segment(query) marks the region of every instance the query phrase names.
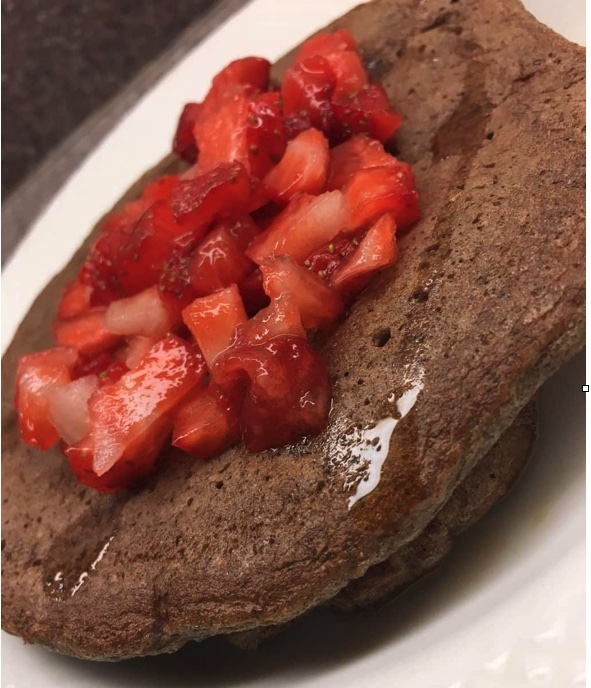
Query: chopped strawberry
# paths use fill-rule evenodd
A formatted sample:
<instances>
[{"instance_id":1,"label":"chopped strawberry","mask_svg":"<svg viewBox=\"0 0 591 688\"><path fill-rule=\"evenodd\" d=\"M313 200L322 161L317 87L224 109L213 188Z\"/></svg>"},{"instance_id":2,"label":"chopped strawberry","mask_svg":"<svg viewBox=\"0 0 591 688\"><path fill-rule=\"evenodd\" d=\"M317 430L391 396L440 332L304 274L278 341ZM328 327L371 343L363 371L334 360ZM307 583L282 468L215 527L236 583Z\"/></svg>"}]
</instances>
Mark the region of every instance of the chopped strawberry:
<instances>
[{"instance_id":1,"label":"chopped strawberry","mask_svg":"<svg viewBox=\"0 0 591 688\"><path fill-rule=\"evenodd\" d=\"M414 176L409 166L399 161L398 165L372 168L359 170L351 177L344 190L344 194L350 211L350 222L353 227L362 227L371 223L384 213L392 213L399 229L406 228L419 218L418 197L415 187Z\"/></svg>"},{"instance_id":2,"label":"chopped strawberry","mask_svg":"<svg viewBox=\"0 0 591 688\"><path fill-rule=\"evenodd\" d=\"M283 211L271 224L268 229L255 239L246 253L256 263L260 265L265 259L280 255L289 255L297 262L301 263L310 255L332 239L348 225L348 211L343 194L339 191L332 191L316 196L302 194L293 199Z\"/></svg>"},{"instance_id":3,"label":"chopped strawberry","mask_svg":"<svg viewBox=\"0 0 591 688\"><path fill-rule=\"evenodd\" d=\"M88 284L82 283L78 278L68 283L64 290L58 307L57 316L60 320L80 315L90 310L92 289Z\"/></svg>"},{"instance_id":4,"label":"chopped strawberry","mask_svg":"<svg viewBox=\"0 0 591 688\"><path fill-rule=\"evenodd\" d=\"M91 287L90 302L92 306L100 306L107 305L113 300L125 295L117 273L115 261L122 242L131 228L129 222L122 213L112 213L104 221L98 238L93 245L81 269L79 276L80 282Z\"/></svg>"},{"instance_id":5,"label":"chopped strawberry","mask_svg":"<svg viewBox=\"0 0 591 688\"><path fill-rule=\"evenodd\" d=\"M330 152L330 167L327 185L327 190L342 189L352 176L359 170L390 165L394 166L405 165L386 152L381 142L370 137L366 134L358 134L341 144L333 148Z\"/></svg>"},{"instance_id":6,"label":"chopped strawberry","mask_svg":"<svg viewBox=\"0 0 591 688\"><path fill-rule=\"evenodd\" d=\"M305 261L304 265L312 272L316 274L323 280L330 276L346 257L355 250L359 244L359 237L355 235L351 236L340 234L332 241L313 254Z\"/></svg>"},{"instance_id":7,"label":"chopped strawberry","mask_svg":"<svg viewBox=\"0 0 591 688\"><path fill-rule=\"evenodd\" d=\"M110 332L120 335L139 335L158 339L175 330L181 323L180 310L171 308L169 304L164 302L158 287L153 286L131 297L112 302L105 315L105 326Z\"/></svg>"},{"instance_id":8,"label":"chopped strawberry","mask_svg":"<svg viewBox=\"0 0 591 688\"><path fill-rule=\"evenodd\" d=\"M260 230L249 214L221 221L217 226L222 226L227 230L238 247L241 251L245 251L250 245L256 236L260 235Z\"/></svg>"},{"instance_id":9,"label":"chopped strawberry","mask_svg":"<svg viewBox=\"0 0 591 688\"><path fill-rule=\"evenodd\" d=\"M280 97L278 93L270 92L261 95L255 100L249 103L246 134L246 140L248 147L248 169L255 178L263 178L273 165L279 161L285 152L287 139L284 130L284 120L281 110Z\"/></svg>"},{"instance_id":10,"label":"chopped strawberry","mask_svg":"<svg viewBox=\"0 0 591 688\"><path fill-rule=\"evenodd\" d=\"M128 369L124 362L117 357L118 352L106 351L92 357L84 356L80 356L72 370L72 378L75 379L82 377L91 375L98 376L100 383L113 382L118 380Z\"/></svg>"},{"instance_id":11,"label":"chopped strawberry","mask_svg":"<svg viewBox=\"0 0 591 688\"><path fill-rule=\"evenodd\" d=\"M239 284L255 269L254 265L239 246L231 231L232 223L220 223L208 233L198 246L193 255L189 267L189 272L192 286L196 296L204 296L233 284Z\"/></svg>"},{"instance_id":12,"label":"chopped strawberry","mask_svg":"<svg viewBox=\"0 0 591 688\"><path fill-rule=\"evenodd\" d=\"M286 293L292 297L298 309L303 327L307 329L318 328L324 328L332 324L343 310L343 302L339 295L329 288L325 282L314 273L299 265L288 256L283 256L262 263L261 269L265 291L274 301Z\"/></svg>"},{"instance_id":13,"label":"chopped strawberry","mask_svg":"<svg viewBox=\"0 0 591 688\"><path fill-rule=\"evenodd\" d=\"M366 133L383 142L389 140L399 128L402 122L402 117L391 109L387 96L383 88L377 84L365 85L360 91L341 96L332 102L332 111L337 124L333 126L331 140L336 141L342 141L357 133Z\"/></svg>"},{"instance_id":14,"label":"chopped strawberry","mask_svg":"<svg viewBox=\"0 0 591 688\"><path fill-rule=\"evenodd\" d=\"M64 347L73 347L81 354L90 357L113 348L120 342L121 337L108 330L105 325L106 308L100 307L93 309L87 313L64 320L57 320L54 324L54 336L58 345Z\"/></svg>"},{"instance_id":15,"label":"chopped strawberry","mask_svg":"<svg viewBox=\"0 0 591 688\"><path fill-rule=\"evenodd\" d=\"M287 140L289 141L297 136L311 127L310 118L306 110L290 115L284 119L284 129Z\"/></svg>"},{"instance_id":16,"label":"chopped strawberry","mask_svg":"<svg viewBox=\"0 0 591 688\"><path fill-rule=\"evenodd\" d=\"M398 257L396 241L396 223L392 214L385 214L372 225L358 247L334 272L329 279L330 286L345 296L351 296L362 290L367 284L376 271L395 263Z\"/></svg>"},{"instance_id":17,"label":"chopped strawberry","mask_svg":"<svg viewBox=\"0 0 591 688\"><path fill-rule=\"evenodd\" d=\"M211 369L217 356L231 345L235 337L236 329L238 325L246 322L247 318L239 291L236 285L232 285L223 290L197 299L189 306L183 310L183 320L189 328L197 343L208 365Z\"/></svg>"},{"instance_id":18,"label":"chopped strawberry","mask_svg":"<svg viewBox=\"0 0 591 688\"><path fill-rule=\"evenodd\" d=\"M318 434L325 426L330 408L330 388L325 367L321 359L311 348L304 337L281 335L259 344L247 345L228 349L216 362L216 374L222 385L226 384L236 389L236 380L242 380L244 391L238 413L243 443L249 451L260 451L273 447L283 446L306 436Z\"/></svg>"},{"instance_id":19,"label":"chopped strawberry","mask_svg":"<svg viewBox=\"0 0 591 688\"><path fill-rule=\"evenodd\" d=\"M158 282L158 287L162 299L167 308L176 311L181 310L194 300L197 296L191 284L190 269L191 258L194 252L196 242L192 235L176 240L163 265L163 270Z\"/></svg>"},{"instance_id":20,"label":"chopped strawberry","mask_svg":"<svg viewBox=\"0 0 591 688\"><path fill-rule=\"evenodd\" d=\"M58 439L58 435L48 417L48 392L54 388L65 385L71 381L71 370L77 358L76 350L67 348L55 348L23 356L18 363L16 378L16 389L15 404L18 414L20 435L26 443L44 450L52 446Z\"/></svg>"},{"instance_id":21,"label":"chopped strawberry","mask_svg":"<svg viewBox=\"0 0 591 688\"><path fill-rule=\"evenodd\" d=\"M331 33L323 32L319 33L305 41L299 49L295 58L295 62L300 62L308 58L319 55L325 57L335 53L349 50L358 51L359 47L356 41L349 31L345 29L339 29Z\"/></svg>"},{"instance_id":22,"label":"chopped strawberry","mask_svg":"<svg viewBox=\"0 0 591 688\"><path fill-rule=\"evenodd\" d=\"M298 337L305 337L305 331L302 325L300 313L295 296L290 293L282 292L279 296L271 300L270 304L258 312L255 316L244 322L238 324L236 328L236 347L253 344L257 344L268 341L280 335L288 335Z\"/></svg>"},{"instance_id":23,"label":"chopped strawberry","mask_svg":"<svg viewBox=\"0 0 591 688\"><path fill-rule=\"evenodd\" d=\"M140 456L146 447L144 440L152 440L153 428L159 428L174 408L203 378L206 372L204 363L184 340L172 335L155 344L137 367L127 373L116 383L104 385L93 394L88 403L91 422L91 432L94 440L93 461L93 470L100 476L104 474L124 456L127 461ZM133 456L128 455L133 448Z\"/></svg>"},{"instance_id":24,"label":"chopped strawberry","mask_svg":"<svg viewBox=\"0 0 591 688\"><path fill-rule=\"evenodd\" d=\"M328 142L323 133L315 129L308 129L289 142L285 154L281 160L267 175L264 181L266 189L271 199L281 203L286 203L298 193L305 193L315 195L320 194L325 187L330 160Z\"/></svg>"},{"instance_id":25,"label":"chopped strawberry","mask_svg":"<svg viewBox=\"0 0 591 688\"><path fill-rule=\"evenodd\" d=\"M89 375L77 379L64 385L54 387L47 392L48 408L48 416L49 420L62 439L68 444L75 444L87 436L90 430L90 420L87 403L89 398L99 385L98 377L94 375Z\"/></svg>"},{"instance_id":26,"label":"chopped strawberry","mask_svg":"<svg viewBox=\"0 0 591 688\"><path fill-rule=\"evenodd\" d=\"M173 144L173 151L181 158L190 163L195 163L197 157L198 151L193 132L194 127L202 108L201 103L187 103L182 110L174 137Z\"/></svg>"},{"instance_id":27,"label":"chopped strawberry","mask_svg":"<svg viewBox=\"0 0 591 688\"><path fill-rule=\"evenodd\" d=\"M332 53L325 56L331 67L336 78L336 84L333 99L337 101L344 97L349 97L355 94L362 89L368 86L369 82L369 78L366 70L357 51L355 50L346 50Z\"/></svg>"},{"instance_id":28,"label":"chopped strawberry","mask_svg":"<svg viewBox=\"0 0 591 688\"><path fill-rule=\"evenodd\" d=\"M136 336L130 338L127 348L125 360L125 366L129 369L136 368L148 353L152 346L153 346L157 343L158 339L144 336Z\"/></svg>"},{"instance_id":29,"label":"chopped strawberry","mask_svg":"<svg viewBox=\"0 0 591 688\"><path fill-rule=\"evenodd\" d=\"M269 297L265 294L262 283L262 276L259 269L257 269L243 280L239 286L240 293L243 300L245 310L249 316L256 314L259 310L269 305Z\"/></svg>"},{"instance_id":30,"label":"chopped strawberry","mask_svg":"<svg viewBox=\"0 0 591 688\"><path fill-rule=\"evenodd\" d=\"M331 102L336 86L336 78L329 63L326 58L317 55L295 63L286 72L282 85L283 112L286 117L297 115L307 115L310 125L327 133L331 131L334 125Z\"/></svg>"},{"instance_id":31,"label":"chopped strawberry","mask_svg":"<svg viewBox=\"0 0 591 688\"><path fill-rule=\"evenodd\" d=\"M245 93L249 95L255 95L266 90L268 86L271 66L268 60L258 57L246 57L235 60L229 64L214 77L209 95L217 96L218 94L237 93Z\"/></svg>"},{"instance_id":32,"label":"chopped strawberry","mask_svg":"<svg viewBox=\"0 0 591 688\"><path fill-rule=\"evenodd\" d=\"M229 400L222 393L211 380L208 386L195 391L186 401L182 402L175 414L172 444L198 459L207 459L216 455L223 451L239 439L238 420Z\"/></svg>"},{"instance_id":33,"label":"chopped strawberry","mask_svg":"<svg viewBox=\"0 0 591 688\"><path fill-rule=\"evenodd\" d=\"M196 229L199 228L201 236L212 221L222 218L246 213L249 207L251 196L249 178L244 167L238 162L224 163L193 179L179 182L171 197L172 208L176 219L187 223L191 223L194 228L193 233L197 239Z\"/></svg>"},{"instance_id":34,"label":"chopped strawberry","mask_svg":"<svg viewBox=\"0 0 591 688\"><path fill-rule=\"evenodd\" d=\"M155 425L141 438L141 451L138 442L130 446L120 460L100 477L95 473L93 467L94 443L92 436L88 436L76 445L63 447L64 453L72 470L80 483L106 493L113 493L123 489L135 487L153 470L154 465L170 431L170 423L166 421Z\"/></svg>"},{"instance_id":35,"label":"chopped strawberry","mask_svg":"<svg viewBox=\"0 0 591 688\"><path fill-rule=\"evenodd\" d=\"M167 200L170 196L179 179L178 175L166 175L146 184L139 199L130 202L125 205L123 209L123 213L131 224L135 223L148 208L158 201ZM172 220L168 221L172 224Z\"/></svg>"}]
</instances>

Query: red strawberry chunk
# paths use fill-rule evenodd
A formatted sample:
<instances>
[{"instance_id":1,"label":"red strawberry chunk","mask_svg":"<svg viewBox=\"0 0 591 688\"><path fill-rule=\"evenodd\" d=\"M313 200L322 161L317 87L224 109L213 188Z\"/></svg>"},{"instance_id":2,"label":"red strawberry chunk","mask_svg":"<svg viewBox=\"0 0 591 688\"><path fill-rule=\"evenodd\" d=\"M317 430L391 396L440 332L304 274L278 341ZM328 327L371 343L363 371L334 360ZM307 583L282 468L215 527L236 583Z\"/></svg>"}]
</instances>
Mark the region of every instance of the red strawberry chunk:
<instances>
[{"instance_id":1,"label":"red strawberry chunk","mask_svg":"<svg viewBox=\"0 0 591 688\"><path fill-rule=\"evenodd\" d=\"M233 284L239 284L255 269L254 265L241 249L231 230L231 224L221 223L208 233L198 246L190 260L189 271L192 286L196 296L204 296Z\"/></svg>"},{"instance_id":2,"label":"red strawberry chunk","mask_svg":"<svg viewBox=\"0 0 591 688\"><path fill-rule=\"evenodd\" d=\"M163 266L163 270L158 283L158 288L165 307L176 312L187 306L197 296L191 284L190 271L191 258L195 249L195 241L191 234L186 237L182 237L174 243Z\"/></svg>"},{"instance_id":3,"label":"red strawberry chunk","mask_svg":"<svg viewBox=\"0 0 591 688\"><path fill-rule=\"evenodd\" d=\"M310 57L319 55L325 57L334 53L351 50L358 51L359 49L357 42L348 30L344 29L339 29L331 33L321 32L305 41L299 49L294 62L300 62Z\"/></svg>"},{"instance_id":4,"label":"red strawberry chunk","mask_svg":"<svg viewBox=\"0 0 591 688\"><path fill-rule=\"evenodd\" d=\"M158 339L142 336L130 337L125 356L125 364L128 369L132 369L137 367L153 346L157 343Z\"/></svg>"},{"instance_id":5,"label":"red strawberry chunk","mask_svg":"<svg viewBox=\"0 0 591 688\"><path fill-rule=\"evenodd\" d=\"M180 181L170 197L175 218L186 223L191 223L194 228L193 234L197 237L196 230L199 229L201 236L211 222L218 219L246 213L249 208L251 197L249 177L244 167L239 162L223 163L193 179Z\"/></svg>"},{"instance_id":6,"label":"red strawberry chunk","mask_svg":"<svg viewBox=\"0 0 591 688\"><path fill-rule=\"evenodd\" d=\"M312 272L318 275L323 280L330 276L346 257L356 249L359 243L359 238L357 235L353 236L346 236L342 234L337 236L334 240L313 254L305 261L304 265Z\"/></svg>"},{"instance_id":7,"label":"red strawberry chunk","mask_svg":"<svg viewBox=\"0 0 591 688\"><path fill-rule=\"evenodd\" d=\"M163 301L158 287L153 286L133 296L112 302L105 315L105 326L110 332L121 335L141 335L158 339L175 330L181 323L180 310L172 308Z\"/></svg>"},{"instance_id":8,"label":"red strawberry chunk","mask_svg":"<svg viewBox=\"0 0 591 688\"><path fill-rule=\"evenodd\" d=\"M280 215L276 217L267 230L254 240L246 254L259 265L268 258L280 255L289 255L297 262L301 263L311 254L333 239L336 235L348 225L348 211L343 194L339 191L332 191L316 196L302 194L293 199Z\"/></svg>"},{"instance_id":9,"label":"red strawberry chunk","mask_svg":"<svg viewBox=\"0 0 591 688\"><path fill-rule=\"evenodd\" d=\"M15 404L18 415L19 427L22 439L27 443L42 450L49 449L58 439L58 435L48 416L48 392L57 387L65 385L71 381L71 370L77 358L76 350L65 348L55 348L23 356L17 366Z\"/></svg>"},{"instance_id":10,"label":"red strawberry chunk","mask_svg":"<svg viewBox=\"0 0 591 688\"><path fill-rule=\"evenodd\" d=\"M259 269L257 269L243 280L239 286L245 309L249 316L256 314L259 310L269 305L269 297L265 294L262 283L262 276Z\"/></svg>"},{"instance_id":11,"label":"red strawberry chunk","mask_svg":"<svg viewBox=\"0 0 591 688\"><path fill-rule=\"evenodd\" d=\"M282 203L286 203L299 193L305 193L315 195L320 194L325 187L330 160L328 142L323 133L315 129L308 129L289 142L285 154L281 160L266 176L264 182L269 196L272 200Z\"/></svg>"},{"instance_id":12,"label":"red strawberry chunk","mask_svg":"<svg viewBox=\"0 0 591 688\"><path fill-rule=\"evenodd\" d=\"M229 64L213 78L211 88L207 98L221 94L241 92L250 95L255 95L266 90L268 86L271 66L268 60L258 57L246 57L235 60Z\"/></svg>"},{"instance_id":13,"label":"red strawberry chunk","mask_svg":"<svg viewBox=\"0 0 591 688\"><path fill-rule=\"evenodd\" d=\"M192 164L196 162L198 151L193 130L202 108L202 105L198 103L187 103L182 110L177 126L173 142L173 151L181 158Z\"/></svg>"},{"instance_id":14,"label":"red strawberry chunk","mask_svg":"<svg viewBox=\"0 0 591 688\"><path fill-rule=\"evenodd\" d=\"M87 402L90 397L98 387L99 381L97 375L89 375L77 379L64 385L57 386L47 391L48 407L48 416L51 423L61 438L69 444L75 444L85 438L90 430L90 420Z\"/></svg>"},{"instance_id":15,"label":"red strawberry chunk","mask_svg":"<svg viewBox=\"0 0 591 688\"><path fill-rule=\"evenodd\" d=\"M222 221L217 225L226 229L230 234L233 240L241 251L245 251L250 245L256 236L260 235L260 229L249 215L244 215Z\"/></svg>"},{"instance_id":16,"label":"red strawberry chunk","mask_svg":"<svg viewBox=\"0 0 591 688\"><path fill-rule=\"evenodd\" d=\"M223 290L197 299L182 312L183 319L194 337L208 365L211 370L216 357L231 345L234 340L237 326L246 322L247 318L239 291L236 285L232 285Z\"/></svg>"},{"instance_id":17,"label":"red strawberry chunk","mask_svg":"<svg viewBox=\"0 0 591 688\"><path fill-rule=\"evenodd\" d=\"M278 93L268 92L249 103L246 133L246 141L248 148L248 169L253 177L262 178L281 158L285 151L287 139L284 129L284 120L281 110L280 97Z\"/></svg>"},{"instance_id":18,"label":"red strawberry chunk","mask_svg":"<svg viewBox=\"0 0 591 688\"><path fill-rule=\"evenodd\" d=\"M341 189L358 170L391 165L395 166L400 164L398 160L386 152L381 142L364 134L358 134L341 144L333 148L330 152L330 166L327 184L327 190Z\"/></svg>"},{"instance_id":19,"label":"red strawberry chunk","mask_svg":"<svg viewBox=\"0 0 591 688\"><path fill-rule=\"evenodd\" d=\"M342 294L348 296L354 295L364 288L376 271L396 263L398 256L396 241L396 224L392 214L385 214L372 225L358 247L334 272L329 279L329 285Z\"/></svg>"},{"instance_id":20,"label":"red strawberry chunk","mask_svg":"<svg viewBox=\"0 0 591 688\"><path fill-rule=\"evenodd\" d=\"M58 345L64 347L73 347L81 354L90 357L113 348L120 342L121 337L107 329L105 324L106 308L100 307L92 310L85 314L64 320L59 320L54 323L54 336Z\"/></svg>"},{"instance_id":21,"label":"red strawberry chunk","mask_svg":"<svg viewBox=\"0 0 591 688\"><path fill-rule=\"evenodd\" d=\"M419 218L418 197L415 187L414 176L409 166L405 163L400 162L396 165L392 165L359 170L351 177L344 190L344 194L349 208L351 226L358 227L366 226L371 223L384 213L392 213L399 229L406 228Z\"/></svg>"},{"instance_id":22,"label":"red strawberry chunk","mask_svg":"<svg viewBox=\"0 0 591 688\"><path fill-rule=\"evenodd\" d=\"M357 51L353 50L333 52L325 56L331 67L336 78L336 84L333 99L337 101L344 97L349 97L353 94L368 86L369 82L369 78L366 70Z\"/></svg>"},{"instance_id":23,"label":"red strawberry chunk","mask_svg":"<svg viewBox=\"0 0 591 688\"><path fill-rule=\"evenodd\" d=\"M118 380L128 369L124 362L118 358L119 351L106 351L92 357L84 356L79 357L72 371L72 378L75 379L90 375L98 376L100 383L113 382Z\"/></svg>"},{"instance_id":24,"label":"red strawberry chunk","mask_svg":"<svg viewBox=\"0 0 591 688\"><path fill-rule=\"evenodd\" d=\"M130 223L135 223L145 211L157 201L167 200L171 194L179 179L178 175L166 175L146 184L139 199L128 203L124 206L123 213ZM171 224L173 220L168 220Z\"/></svg>"},{"instance_id":25,"label":"red strawberry chunk","mask_svg":"<svg viewBox=\"0 0 591 688\"><path fill-rule=\"evenodd\" d=\"M155 427L161 435L163 423L167 423L169 414L191 389L197 386L207 372L204 363L184 340L172 335L155 344L137 367L124 375L118 382L105 385L97 390L91 397L88 404L91 418L91 432L94 440L93 469L99 477L104 474L123 457L130 460L141 454L152 439ZM133 456L128 455L133 448Z\"/></svg>"},{"instance_id":26,"label":"red strawberry chunk","mask_svg":"<svg viewBox=\"0 0 591 688\"><path fill-rule=\"evenodd\" d=\"M343 302L339 295L329 288L325 282L314 273L299 265L288 256L284 256L264 262L261 266L264 288L273 301L286 293L291 295L298 309L303 327L307 329L318 328L324 328L331 325L341 313L343 309Z\"/></svg>"},{"instance_id":27,"label":"red strawberry chunk","mask_svg":"<svg viewBox=\"0 0 591 688\"><path fill-rule=\"evenodd\" d=\"M268 341L278 336L287 335L298 337L305 337L305 331L302 325L301 318L296 299L291 293L284 292L271 301L269 305L259 311L256 315L245 322L238 325L236 329L236 347L252 344L257 344Z\"/></svg>"},{"instance_id":28,"label":"red strawberry chunk","mask_svg":"<svg viewBox=\"0 0 591 688\"><path fill-rule=\"evenodd\" d=\"M332 130L334 125L331 102L336 86L336 78L327 59L321 56L312 56L292 65L287 71L283 80L282 86L283 112L286 117L297 115L306 115L311 126L328 133Z\"/></svg>"},{"instance_id":29,"label":"red strawberry chunk","mask_svg":"<svg viewBox=\"0 0 591 688\"><path fill-rule=\"evenodd\" d=\"M389 140L399 128L402 122L402 117L391 109L384 89L379 84L373 84L363 87L360 91L341 96L332 102L332 111L337 124L333 127L331 140L341 141L357 133L366 133L383 142Z\"/></svg>"},{"instance_id":30,"label":"red strawberry chunk","mask_svg":"<svg viewBox=\"0 0 591 688\"><path fill-rule=\"evenodd\" d=\"M324 363L311 348L304 337L297 337L282 335L260 344L231 348L216 361L216 374L222 385L227 384L235 389L236 379L242 380L244 395L238 413L243 443L249 451L261 451L268 448L282 446L298 440L302 437L318 434L325 426L330 408L330 388Z\"/></svg>"},{"instance_id":31,"label":"red strawberry chunk","mask_svg":"<svg viewBox=\"0 0 591 688\"><path fill-rule=\"evenodd\" d=\"M172 444L198 459L207 459L219 454L239 439L238 419L230 402L221 392L214 383L210 382L207 386L199 389L180 405L175 414Z\"/></svg>"},{"instance_id":32,"label":"red strawberry chunk","mask_svg":"<svg viewBox=\"0 0 591 688\"><path fill-rule=\"evenodd\" d=\"M64 290L58 307L57 316L60 320L80 315L90 310L91 306L91 300L92 288L87 284L82 283L79 279L75 279L68 284Z\"/></svg>"}]
</instances>

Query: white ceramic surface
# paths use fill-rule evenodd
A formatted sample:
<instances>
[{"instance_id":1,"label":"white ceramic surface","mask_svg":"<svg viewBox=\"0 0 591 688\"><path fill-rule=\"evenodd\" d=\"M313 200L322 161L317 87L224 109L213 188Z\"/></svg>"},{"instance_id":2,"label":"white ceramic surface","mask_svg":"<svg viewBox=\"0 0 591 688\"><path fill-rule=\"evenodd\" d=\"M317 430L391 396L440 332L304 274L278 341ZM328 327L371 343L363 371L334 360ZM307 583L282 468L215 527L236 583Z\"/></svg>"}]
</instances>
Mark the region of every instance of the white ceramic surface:
<instances>
[{"instance_id":1,"label":"white ceramic surface","mask_svg":"<svg viewBox=\"0 0 591 688\"><path fill-rule=\"evenodd\" d=\"M55 655L37 647L24 646L20 640L2 633L2 688L177 688L243 686L371 688L472 688L534 686L584 686L585 446L585 361L582 353L547 383L541 394L541 436L529 469L508 498L460 540L448 562L436 573L409 590L402 598L379 612L343 618L316 612L272 644L254 653L243 653L217 640L187 647L174 655L110 664L89 663ZM311 32L358 3L347 0L255 0L197 48L146 95L83 164L44 213L5 270L2 279L2 347L3 351L32 301L51 276L63 266L96 220L136 178L167 152L177 112L186 99L202 97L211 76L229 60L244 54L262 54L273 60ZM584 43L585 0L530 0L525 3L535 15L571 39Z\"/></svg>"}]
</instances>

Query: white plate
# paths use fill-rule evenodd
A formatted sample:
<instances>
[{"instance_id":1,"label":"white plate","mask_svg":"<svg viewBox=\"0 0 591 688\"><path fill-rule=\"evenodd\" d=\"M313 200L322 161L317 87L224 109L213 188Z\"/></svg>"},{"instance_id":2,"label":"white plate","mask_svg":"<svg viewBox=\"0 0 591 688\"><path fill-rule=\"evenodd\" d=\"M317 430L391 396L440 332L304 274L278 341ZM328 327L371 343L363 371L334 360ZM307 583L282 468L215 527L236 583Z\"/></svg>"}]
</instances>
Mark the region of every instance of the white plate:
<instances>
[{"instance_id":1,"label":"white plate","mask_svg":"<svg viewBox=\"0 0 591 688\"><path fill-rule=\"evenodd\" d=\"M585 397L580 388L585 379L585 362L582 353L547 383L542 392L540 440L529 470L508 498L460 540L447 564L382 611L343 619L317 612L273 643L254 653L242 653L217 640L187 647L174 655L110 664L90 663L59 656L37 647L24 646L20 640L2 633L2 688L149 688L209 686L263 686L449 688L585 685L584 649L585 465ZM255 0L191 53L143 99L89 157L50 205L9 263L2 278L2 346L4 350L37 293L70 256L97 219L140 174L167 152L176 114L187 98L202 98L211 75L231 59L249 53L277 59L287 48L357 3L347 0ZM585 0L529 0L526 4L532 12L572 40L584 42Z\"/></svg>"}]
</instances>

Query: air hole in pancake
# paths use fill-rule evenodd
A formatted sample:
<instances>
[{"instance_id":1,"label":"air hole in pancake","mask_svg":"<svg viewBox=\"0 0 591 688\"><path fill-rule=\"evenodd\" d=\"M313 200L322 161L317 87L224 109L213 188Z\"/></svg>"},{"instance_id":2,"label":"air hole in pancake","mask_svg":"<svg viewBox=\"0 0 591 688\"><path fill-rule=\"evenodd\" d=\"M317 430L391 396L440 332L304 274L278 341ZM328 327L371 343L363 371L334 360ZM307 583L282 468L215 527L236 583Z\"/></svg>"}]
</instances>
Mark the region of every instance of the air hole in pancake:
<instances>
[{"instance_id":1,"label":"air hole in pancake","mask_svg":"<svg viewBox=\"0 0 591 688\"><path fill-rule=\"evenodd\" d=\"M419 303L423 303L427 301L429 297L429 293L427 289L421 288L415 290L412 296L413 299Z\"/></svg>"},{"instance_id":2,"label":"air hole in pancake","mask_svg":"<svg viewBox=\"0 0 591 688\"><path fill-rule=\"evenodd\" d=\"M345 373L343 375L344 378L348 378L350 374L349 371L345 371Z\"/></svg>"},{"instance_id":3,"label":"air hole in pancake","mask_svg":"<svg viewBox=\"0 0 591 688\"><path fill-rule=\"evenodd\" d=\"M186 506L189 507L191 506L194 500L193 497L192 497L187 500Z\"/></svg>"},{"instance_id":4,"label":"air hole in pancake","mask_svg":"<svg viewBox=\"0 0 591 688\"><path fill-rule=\"evenodd\" d=\"M368 398L367 397L364 401L364 405L367 406L371 405L370 404L370 399Z\"/></svg>"},{"instance_id":5,"label":"air hole in pancake","mask_svg":"<svg viewBox=\"0 0 591 688\"><path fill-rule=\"evenodd\" d=\"M220 480L214 483L216 489L222 489L224 485L224 481Z\"/></svg>"},{"instance_id":6,"label":"air hole in pancake","mask_svg":"<svg viewBox=\"0 0 591 688\"><path fill-rule=\"evenodd\" d=\"M381 348L385 346L391 338L391 332L390 328L380 328L373 333L372 340L375 347Z\"/></svg>"},{"instance_id":7,"label":"air hole in pancake","mask_svg":"<svg viewBox=\"0 0 591 688\"><path fill-rule=\"evenodd\" d=\"M360 379L357 380L357 385L362 385L364 384L364 380L360 378Z\"/></svg>"},{"instance_id":8,"label":"air hole in pancake","mask_svg":"<svg viewBox=\"0 0 591 688\"><path fill-rule=\"evenodd\" d=\"M1 550L3 551L5 547L6 543L5 539L2 539L1 542Z\"/></svg>"},{"instance_id":9,"label":"air hole in pancake","mask_svg":"<svg viewBox=\"0 0 591 688\"><path fill-rule=\"evenodd\" d=\"M491 131L486 134L486 139L491 140L494 138L494 132Z\"/></svg>"}]
</instances>

